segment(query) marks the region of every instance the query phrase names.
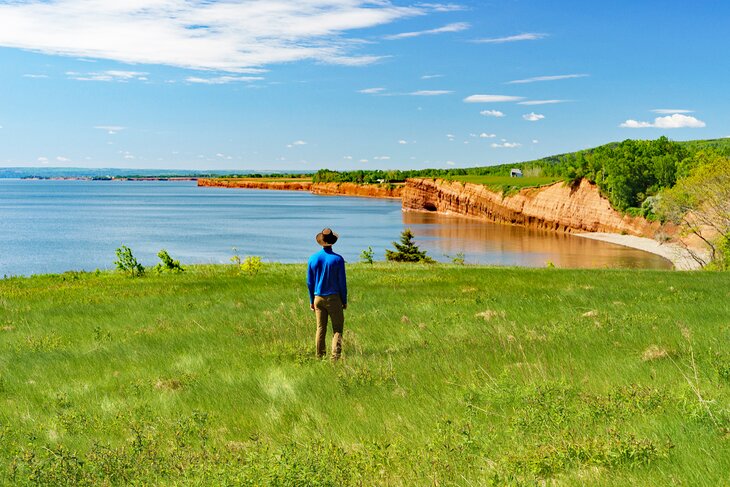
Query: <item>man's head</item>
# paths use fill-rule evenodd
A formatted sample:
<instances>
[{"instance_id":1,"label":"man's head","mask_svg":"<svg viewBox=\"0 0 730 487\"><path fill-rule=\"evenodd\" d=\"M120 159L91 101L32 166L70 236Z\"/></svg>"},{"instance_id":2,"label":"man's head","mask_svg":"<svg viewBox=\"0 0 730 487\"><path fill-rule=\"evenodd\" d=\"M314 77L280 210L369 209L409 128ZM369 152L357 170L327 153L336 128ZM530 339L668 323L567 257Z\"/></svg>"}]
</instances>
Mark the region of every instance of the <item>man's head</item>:
<instances>
[{"instance_id":1,"label":"man's head","mask_svg":"<svg viewBox=\"0 0 730 487\"><path fill-rule=\"evenodd\" d=\"M330 247L336 243L338 239L338 234L334 233L330 228L325 228L316 236L316 240L321 246L326 247Z\"/></svg>"}]
</instances>

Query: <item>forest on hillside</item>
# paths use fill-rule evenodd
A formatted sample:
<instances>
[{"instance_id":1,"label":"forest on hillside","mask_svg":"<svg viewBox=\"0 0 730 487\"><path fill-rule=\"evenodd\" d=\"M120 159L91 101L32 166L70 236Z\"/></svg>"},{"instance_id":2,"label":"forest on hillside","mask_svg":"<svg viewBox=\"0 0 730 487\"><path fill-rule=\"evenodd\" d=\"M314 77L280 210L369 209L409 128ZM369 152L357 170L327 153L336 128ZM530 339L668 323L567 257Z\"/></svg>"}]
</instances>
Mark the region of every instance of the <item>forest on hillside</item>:
<instances>
[{"instance_id":1,"label":"forest on hillside","mask_svg":"<svg viewBox=\"0 0 730 487\"><path fill-rule=\"evenodd\" d=\"M430 177L447 178L459 176L508 176L511 168L520 168L526 176L547 176L573 183L583 178L595 183L616 209L651 217L656 196L661 190L673 187L679 179L687 177L695 167L730 157L730 139L677 142L662 137L655 140L626 140L572 153L547 157L539 160L493 166L447 169L334 171L323 169L314 174L313 182L352 182L365 184L401 182L414 177Z\"/></svg>"}]
</instances>

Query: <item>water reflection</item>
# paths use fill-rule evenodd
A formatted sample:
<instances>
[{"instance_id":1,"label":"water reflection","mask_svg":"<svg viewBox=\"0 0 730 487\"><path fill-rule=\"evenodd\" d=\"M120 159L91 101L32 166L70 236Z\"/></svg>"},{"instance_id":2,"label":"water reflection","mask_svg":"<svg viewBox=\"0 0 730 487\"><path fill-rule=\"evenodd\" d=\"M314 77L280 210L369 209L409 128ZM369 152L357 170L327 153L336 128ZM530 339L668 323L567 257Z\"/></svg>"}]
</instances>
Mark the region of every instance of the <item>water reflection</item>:
<instances>
[{"instance_id":1,"label":"water reflection","mask_svg":"<svg viewBox=\"0 0 730 487\"><path fill-rule=\"evenodd\" d=\"M672 269L671 263L665 259L652 254L622 246L578 237L561 233L529 229L521 227L488 223L461 217L440 215L435 213L406 212L402 214L404 225L412 228L421 247L441 261L460 252L464 252L467 263L478 263L513 266L545 267L549 261L559 268L627 268Z\"/></svg>"}]
</instances>

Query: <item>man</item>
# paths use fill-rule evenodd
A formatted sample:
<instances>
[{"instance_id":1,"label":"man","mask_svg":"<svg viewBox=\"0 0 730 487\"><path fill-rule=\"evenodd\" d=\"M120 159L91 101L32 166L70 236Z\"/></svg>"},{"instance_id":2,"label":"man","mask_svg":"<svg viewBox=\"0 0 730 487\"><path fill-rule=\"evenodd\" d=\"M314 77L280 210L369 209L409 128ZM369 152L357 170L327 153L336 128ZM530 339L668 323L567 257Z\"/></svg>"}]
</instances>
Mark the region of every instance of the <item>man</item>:
<instances>
[{"instance_id":1,"label":"man","mask_svg":"<svg viewBox=\"0 0 730 487\"><path fill-rule=\"evenodd\" d=\"M316 353L318 358L324 357L326 353L326 336L328 317L332 320L333 337L332 342L332 360L338 360L341 355L344 315L343 310L347 308L347 292L345 266L345 260L333 251L332 246L338 241L338 235L329 228L325 228L316 237L316 241L324 248L309 258L308 265L307 282L310 298L310 309L315 311L317 324L316 339Z\"/></svg>"}]
</instances>

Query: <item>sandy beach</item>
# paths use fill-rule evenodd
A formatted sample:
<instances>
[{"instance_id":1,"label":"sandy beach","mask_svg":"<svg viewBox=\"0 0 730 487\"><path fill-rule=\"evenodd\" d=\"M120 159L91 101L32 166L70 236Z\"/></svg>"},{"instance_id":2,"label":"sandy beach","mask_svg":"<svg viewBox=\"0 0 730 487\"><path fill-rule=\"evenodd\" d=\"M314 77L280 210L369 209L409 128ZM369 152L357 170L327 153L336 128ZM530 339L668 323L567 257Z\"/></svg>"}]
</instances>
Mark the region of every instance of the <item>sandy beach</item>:
<instances>
[{"instance_id":1,"label":"sandy beach","mask_svg":"<svg viewBox=\"0 0 730 487\"><path fill-rule=\"evenodd\" d=\"M686 249L675 243L661 243L653 239L637 236L595 232L596 233L579 233L575 235L580 237L612 243L652 253L665 258L672 262L676 270L699 270L701 266L690 254Z\"/></svg>"}]
</instances>

